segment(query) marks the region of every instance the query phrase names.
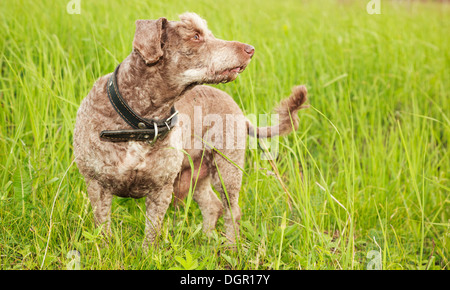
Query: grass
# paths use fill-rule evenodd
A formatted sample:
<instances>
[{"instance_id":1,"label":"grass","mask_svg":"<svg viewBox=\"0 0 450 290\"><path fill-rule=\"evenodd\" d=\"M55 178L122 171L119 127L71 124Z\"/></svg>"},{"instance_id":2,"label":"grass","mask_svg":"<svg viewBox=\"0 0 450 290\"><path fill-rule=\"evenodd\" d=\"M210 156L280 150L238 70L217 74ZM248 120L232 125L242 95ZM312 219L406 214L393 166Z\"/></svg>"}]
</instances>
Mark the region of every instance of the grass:
<instances>
[{"instance_id":1,"label":"grass","mask_svg":"<svg viewBox=\"0 0 450 290\"><path fill-rule=\"evenodd\" d=\"M67 269L76 265L83 269L330 269L449 269L450 227L449 137L450 45L450 5L437 3L382 1L381 15L368 15L365 1L205 1L81 1L81 14L67 14L67 1L1 1L0 43L0 269ZM112 213L112 237L107 247L95 228L83 178L73 163L72 136L77 108L98 77L110 72L130 53L135 19L153 19L163 16L173 20L184 11L195 11L206 19L217 37L249 43L256 47L256 54L248 68L235 82L217 86L232 95L246 114L268 113L297 84L307 84L311 108L300 112L301 122L298 132L279 139L279 155L272 163L261 158L261 150L248 150L240 202L242 210L241 238L236 251L226 250L222 218L212 237L207 239L201 232L201 212L193 202L176 211L172 206L167 212L160 242L146 254L141 248L144 232L143 200L114 198Z\"/></svg>"}]
</instances>

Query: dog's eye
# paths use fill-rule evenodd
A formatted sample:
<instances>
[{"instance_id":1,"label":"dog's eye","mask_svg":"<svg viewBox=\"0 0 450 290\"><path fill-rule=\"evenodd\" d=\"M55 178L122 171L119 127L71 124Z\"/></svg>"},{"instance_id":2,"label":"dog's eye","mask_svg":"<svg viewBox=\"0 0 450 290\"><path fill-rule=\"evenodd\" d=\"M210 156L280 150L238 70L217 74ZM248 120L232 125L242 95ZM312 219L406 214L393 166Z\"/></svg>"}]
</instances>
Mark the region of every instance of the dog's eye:
<instances>
[{"instance_id":1,"label":"dog's eye","mask_svg":"<svg viewBox=\"0 0 450 290\"><path fill-rule=\"evenodd\" d=\"M196 41L200 40L200 38L199 34L195 34L193 37L193 40L197 40Z\"/></svg>"}]
</instances>

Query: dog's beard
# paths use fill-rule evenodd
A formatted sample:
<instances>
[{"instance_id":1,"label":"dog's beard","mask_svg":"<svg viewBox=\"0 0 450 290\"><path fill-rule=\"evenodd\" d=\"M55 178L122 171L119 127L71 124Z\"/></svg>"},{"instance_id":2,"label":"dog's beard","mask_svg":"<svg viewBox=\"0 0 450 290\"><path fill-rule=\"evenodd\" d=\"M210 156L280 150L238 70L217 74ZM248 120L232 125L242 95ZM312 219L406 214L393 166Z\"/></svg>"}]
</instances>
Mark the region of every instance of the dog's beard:
<instances>
[{"instance_id":1,"label":"dog's beard","mask_svg":"<svg viewBox=\"0 0 450 290\"><path fill-rule=\"evenodd\" d=\"M232 73L225 73L217 75L216 75L212 78L210 83L215 84L223 83L227 83L233 81L237 78L239 74L235 72L230 72Z\"/></svg>"},{"instance_id":2,"label":"dog's beard","mask_svg":"<svg viewBox=\"0 0 450 290\"><path fill-rule=\"evenodd\" d=\"M235 80L245 69L249 62L239 65L235 65L223 68L217 69L213 67L205 67L201 68L189 69L183 73L182 77L188 85L197 84L212 84L227 83Z\"/></svg>"},{"instance_id":3,"label":"dog's beard","mask_svg":"<svg viewBox=\"0 0 450 290\"><path fill-rule=\"evenodd\" d=\"M214 83L216 84L221 83L225 83L233 81L239 76L239 74L243 72L248 64L249 63L246 63L242 65L231 66L231 67L215 71L210 78L210 83Z\"/></svg>"}]
</instances>

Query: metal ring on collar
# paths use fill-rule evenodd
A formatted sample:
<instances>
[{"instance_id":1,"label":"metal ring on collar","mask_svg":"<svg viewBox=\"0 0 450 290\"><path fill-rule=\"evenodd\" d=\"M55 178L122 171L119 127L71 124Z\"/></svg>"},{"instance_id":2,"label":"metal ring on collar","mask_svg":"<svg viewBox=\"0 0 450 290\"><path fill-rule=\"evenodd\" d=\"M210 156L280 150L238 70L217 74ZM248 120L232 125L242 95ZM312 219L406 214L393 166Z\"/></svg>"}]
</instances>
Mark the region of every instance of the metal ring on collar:
<instances>
[{"instance_id":1,"label":"metal ring on collar","mask_svg":"<svg viewBox=\"0 0 450 290\"><path fill-rule=\"evenodd\" d=\"M153 123L155 131L154 133L154 137L152 143L156 143L155 142L158 136L158 127L156 123Z\"/></svg>"}]
</instances>

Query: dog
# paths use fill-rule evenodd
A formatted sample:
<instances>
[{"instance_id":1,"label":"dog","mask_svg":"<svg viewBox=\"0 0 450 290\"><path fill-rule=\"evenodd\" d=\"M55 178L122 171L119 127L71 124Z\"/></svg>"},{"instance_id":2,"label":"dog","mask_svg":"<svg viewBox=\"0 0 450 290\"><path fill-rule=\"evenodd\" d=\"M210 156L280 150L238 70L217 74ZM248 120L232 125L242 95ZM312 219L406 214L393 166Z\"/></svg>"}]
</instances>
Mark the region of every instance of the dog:
<instances>
[{"instance_id":1,"label":"dog","mask_svg":"<svg viewBox=\"0 0 450 290\"><path fill-rule=\"evenodd\" d=\"M113 196L139 198L145 197L146 213L144 247L152 244L160 232L163 219L174 195L174 201L182 200L191 192L201 211L203 219L203 231L208 234L215 228L218 218L223 215L226 236L233 244L239 236L239 223L241 212L238 202L243 173L246 139L248 135L258 138L267 138L278 135L285 135L298 128L299 120L297 113L307 99L306 86L294 86L291 96L281 102L276 111L279 115L279 124L271 127L254 127L242 112L231 96L220 90L203 84L214 84L230 82L243 72L254 55L255 50L253 46L235 41L226 41L215 38L207 26L206 21L194 13L185 13L179 16L180 21L168 21L165 17L154 20L137 20L132 51L114 72L99 78L81 103L77 114L73 137L74 155L80 173L84 176L96 226L102 225L105 233L110 233L110 210ZM235 122L236 126L211 126L215 123L228 119L230 115ZM212 121L195 122L201 116L216 118ZM127 117L142 121L136 124ZM220 193L220 200L213 189Z\"/></svg>"}]
</instances>

